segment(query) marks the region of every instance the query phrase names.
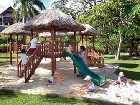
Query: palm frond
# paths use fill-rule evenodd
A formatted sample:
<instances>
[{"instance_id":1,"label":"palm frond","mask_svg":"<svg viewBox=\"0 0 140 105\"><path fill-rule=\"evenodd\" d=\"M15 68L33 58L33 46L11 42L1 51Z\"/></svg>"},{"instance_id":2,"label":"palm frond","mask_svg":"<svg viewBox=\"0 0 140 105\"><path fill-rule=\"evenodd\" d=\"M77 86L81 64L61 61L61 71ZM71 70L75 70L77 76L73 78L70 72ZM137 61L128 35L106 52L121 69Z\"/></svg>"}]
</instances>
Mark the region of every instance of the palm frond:
<instances>
[{"instance_id":1,"label":"palm frond","mask_svg":"<svg viewBox=\"0 0 140 105\"><path fill-rule=\"evenodd\" d=\"M31 0L33 4L37 6L40 10L45 10L46 8L43 3L43 2L40 1L42 0Z\"/></svg>"}]
</instances>

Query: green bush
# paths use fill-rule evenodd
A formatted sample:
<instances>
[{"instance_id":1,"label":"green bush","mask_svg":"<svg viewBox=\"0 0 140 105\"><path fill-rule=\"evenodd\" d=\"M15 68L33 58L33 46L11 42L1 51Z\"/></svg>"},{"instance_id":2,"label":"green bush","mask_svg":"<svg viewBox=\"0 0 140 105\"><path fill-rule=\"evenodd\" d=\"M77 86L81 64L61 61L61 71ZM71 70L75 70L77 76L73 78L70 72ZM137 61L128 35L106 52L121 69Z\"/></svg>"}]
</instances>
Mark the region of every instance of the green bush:
<instances>
[{"instance_id":1,"label":"green bush","mask_svg":"<svg viewBox=\"0 0 140 105\"><path fill-rule=\"evenodd\" d=\"M0 52L7 52L7 46L9 45L5 44L0 44Z\"/></svg>"},{"instance_id":2,"label":"green bush","mask_svg":"<svg viewBox=\"0 0 140 105\"><path fill-rule=\"evenodd\" d=\"M0 37L0 44L7 44L8 36L2 35Z\"/></svg>"}]
</instances>

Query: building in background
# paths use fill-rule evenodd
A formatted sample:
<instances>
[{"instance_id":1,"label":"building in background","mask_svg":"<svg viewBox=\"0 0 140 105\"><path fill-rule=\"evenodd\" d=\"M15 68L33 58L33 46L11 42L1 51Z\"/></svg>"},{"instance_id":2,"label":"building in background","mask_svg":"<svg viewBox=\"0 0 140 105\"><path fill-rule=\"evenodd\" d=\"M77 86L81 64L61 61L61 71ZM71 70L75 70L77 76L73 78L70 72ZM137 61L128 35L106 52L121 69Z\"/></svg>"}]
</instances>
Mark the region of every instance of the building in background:
<instances>
[{"instance_id":1,"label":"building in background","mask_svg":"<svg viewBox=\"0 0 140 105\"><path fill-rule=\"evenodd\" d=\"M12 18L12 14L14 10L11 6L9 7L0 14L0 33L4 28L8 27L8 26L13 24L14 23L14 19Z\"/></svg>"}]
</instances>

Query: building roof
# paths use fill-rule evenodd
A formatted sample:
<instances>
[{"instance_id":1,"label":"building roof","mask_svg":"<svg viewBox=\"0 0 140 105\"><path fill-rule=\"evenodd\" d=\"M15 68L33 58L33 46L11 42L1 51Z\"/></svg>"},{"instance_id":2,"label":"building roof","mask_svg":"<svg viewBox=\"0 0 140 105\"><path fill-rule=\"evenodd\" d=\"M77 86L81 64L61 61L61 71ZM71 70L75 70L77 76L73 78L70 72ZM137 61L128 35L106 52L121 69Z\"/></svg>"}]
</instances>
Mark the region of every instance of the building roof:
<instances>
[{"instance_id":1,"label":"building roof","mask_svg":"<svg viewBox=\"0 0 140 105\"><path fill-rule=\"evenodd\" d=\"M1 15L3 15L7 13L12 13L14 10L11 6L9 7L0 14Z\"/></svg>"}]
</instances>

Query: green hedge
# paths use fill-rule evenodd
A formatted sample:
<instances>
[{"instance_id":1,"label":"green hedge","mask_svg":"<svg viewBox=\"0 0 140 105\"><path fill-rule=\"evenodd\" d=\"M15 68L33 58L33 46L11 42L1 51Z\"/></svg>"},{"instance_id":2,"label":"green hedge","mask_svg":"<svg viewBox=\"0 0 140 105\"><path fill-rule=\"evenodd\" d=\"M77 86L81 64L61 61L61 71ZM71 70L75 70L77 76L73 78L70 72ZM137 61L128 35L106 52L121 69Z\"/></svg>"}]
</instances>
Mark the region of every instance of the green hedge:
<instances>
[{"instance_id":1,"label":"green hedge","mask_svg":"<svg viewBox=\"0 0 140 105\"><path fill-rule=\"evenodd\" d=\"M9 45L5 44L0 44L0 52L7 52L7 46Z\"/></svg>"},{"instance_id":2,"label":"green hedge","mask_svg":"<svg viewBox=\"0 0 140 105\"><path fill-rule=\"evenodd\" d=\"M0 37L0 44L7 44L8 36L2 35Z\"/></svg>"}]
</instances>

